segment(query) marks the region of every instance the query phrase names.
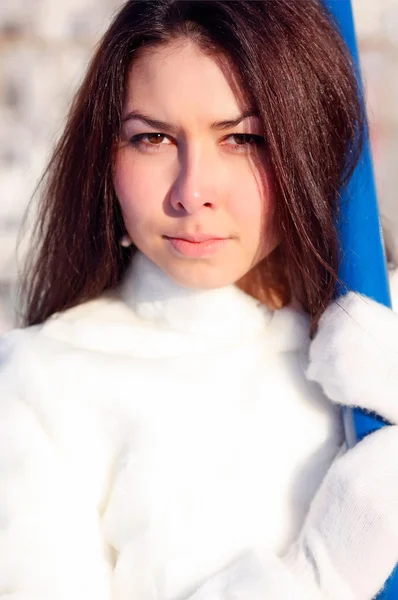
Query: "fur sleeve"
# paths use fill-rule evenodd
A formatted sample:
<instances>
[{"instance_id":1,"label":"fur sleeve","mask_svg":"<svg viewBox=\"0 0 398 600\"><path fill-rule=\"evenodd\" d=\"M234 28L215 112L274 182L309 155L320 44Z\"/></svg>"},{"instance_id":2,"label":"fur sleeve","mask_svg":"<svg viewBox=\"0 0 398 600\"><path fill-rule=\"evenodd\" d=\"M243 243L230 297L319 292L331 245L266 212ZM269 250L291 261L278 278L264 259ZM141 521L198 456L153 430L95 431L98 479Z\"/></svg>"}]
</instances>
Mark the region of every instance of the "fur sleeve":
<instances>
[{"instance_id":1,"label":"fur sleeve","mask_svg":"<svg viewBox=\"0 0 398 600\"><path fill-rule=\"evenodd\" d=\"M9 355L9 349L5 340L1 347L3 360L0 366L0 552L0 598L18 600L87 600L92 597L98 600L109 600L110 566L106 558L99 526L99 517L92 501L80 494L68 463L62 452L34 410L34 403L26 403L20 384L24 378L23 369ZM27 386L24 380L24 386L33 396L37 391L32 383Z\"/></svg>"},{"instance_id":2,"label":"fur sleeve","mask_svg":"<svg viewBox=\"0 0 398 600\"><path fill-rule=\"evenodd\" d=\"M299 581L282 562L279 558L263 548L255 548L246 551L224 569L206 581L188 600L300 600L326 600L331 597L326 597L311 578ZM343 600L354 600L345 596Z\"/></svg>"}]
</instances>

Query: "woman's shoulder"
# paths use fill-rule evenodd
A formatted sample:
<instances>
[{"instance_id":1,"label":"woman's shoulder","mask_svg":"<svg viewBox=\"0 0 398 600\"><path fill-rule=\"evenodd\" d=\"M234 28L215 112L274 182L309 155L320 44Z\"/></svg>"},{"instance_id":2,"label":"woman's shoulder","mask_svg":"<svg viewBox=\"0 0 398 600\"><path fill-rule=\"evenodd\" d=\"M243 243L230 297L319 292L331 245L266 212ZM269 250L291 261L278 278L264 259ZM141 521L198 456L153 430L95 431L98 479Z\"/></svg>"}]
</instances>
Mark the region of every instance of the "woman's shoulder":
<instances>
[{"instance_id":1,"label":"woman's shoulder","mask_svg":"<svg viewBox=\"0 0 398 600\"><path fill-rule=\"evenodd\" d=\"M126 307L107 297L101 297L54 315L41 324L12 330L0 337L0 415L11 410L18 422L18 413L24 413L28 409L39 415L45 422L58 423L66 419L65 414L79 414L87 404L83 400L96 396L101 390L96 384L95 375L104 365L106 342L106 338L100 354L96 351L100 344L95 341L104 337L99 324L115 322L128 318L125 313ZM91 347L85 343L84 334L92 343ZM85 377L87 372L91 374L90 378ZM89 334L84 332L90 328ZM88 381L91 386L88 391Z\"/></svg>"},{"instance_id":2,"label":"woman's shoulder","mask_svg":"<svg viewBox=\"0 0 398 600\"><path fill-rule=\"evenodd\" d=\"M25 373L30 370L34 373L44 369L50 372L66 355L69 365L74 361L97 360L98 355L120 355L140 358L161 358L184 354L191 355L199 343L196 337L180 334L155 325L140 318L134 310L120 298L118 294L109 292L96 299L85 302L64 311L55 314L41 324L11 331L0 339L0 370L3 371L6 364L12 363ZM273 312L263 335L267 345L277 352L306 352L309 344L309 317L300 307L290 304ZM201 354L210 343L206 338L199 349Z\"/></svg>"},{"instance_id":3,"label":"woman's shoulder","mask_svg":"<svg viewBox=\"0 0 398 600\"><path fill-rule=\"evenodd\" d=\"M71 327L76 326L80 327L85 325L102 324L121 322L132 322L136 320L134 313L129 307L119 296L116 292L111 291L103 294L99 297L79 304L63 311L55 314L43 323L41 331L45 335L54 328L56 323Z\"/></svg>"},{"instance_id":4,"label":"woman's shoulder","mask_svg":"<svg viewBox=\"0 0 398 600\"><path fill-rule=\"evenodd\" d=\"M109 294L92 300L85 302L53 315L41 324L29 326L24 328L15 328L0 337L0 370L4 371L7 366L18 363L18 368L26 372L32 362L36 365L44 359L49 360L60 354L79 348L81 339L86 329L97 330L113 323L125 323L134 321L134 316L127 306L116 297Z\"/></svg>"}]
</instances>

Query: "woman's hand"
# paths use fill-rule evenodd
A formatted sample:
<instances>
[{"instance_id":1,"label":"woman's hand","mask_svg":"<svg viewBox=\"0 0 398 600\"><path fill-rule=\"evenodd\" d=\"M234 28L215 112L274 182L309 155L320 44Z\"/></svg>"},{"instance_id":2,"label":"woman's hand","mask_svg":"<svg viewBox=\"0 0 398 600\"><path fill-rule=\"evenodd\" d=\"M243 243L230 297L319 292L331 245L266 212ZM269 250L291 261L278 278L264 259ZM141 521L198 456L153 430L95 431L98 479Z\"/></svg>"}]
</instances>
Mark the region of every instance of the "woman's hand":
<instances>
[{"instance_id":1,"label":"woman's hand","mask_svg":"<svg viewBox=\"0 0 398 600\"><path fill-rule=\"evenodd\" d=\"M280 558L263 549L250 550L240 556L231 565L208 579L188 600L338 600L371 600L382 588L398 561L398 426L389 426L370 435L352 449L337 458L329 470L312 503L298 539L284 557Z\"/></svg>"},{"instance_id":2,"label":"woman's hand","mask_svg":"<svg viewBox=\"0 0 398 600\"><path fill-rule=\"evenodd\" d=\"M309 364L306 374L307 378L320 384L325 394L336 403L363 408L377 413L393 424L398 424L398 315L390 309L363 295L350 292L345 296L341 297L330 305L321 317L317 333L309 348Z\"/></svg>"},{"instance_id":3,"label":"woman's hand","mask_svg":"<svg viewBox=\"0 0 398 600\"><path fill-rule=\"evenodd\" d=\"M255 549L242 555L231 565L202 585L189 600L261 600L311 599L336 600L371 600L381 589L398 561L398 426L389 426L369 436L355 447L337 458L329 470L312 503L298 540L285 556L281 559L262 549ZM308 378L320 384L328 397L335 402L374 411L394 424L398 423L398 314L365 296L350 293L330 305L320 320L318 331L310 346Z\"/></svg>"},{"instance_id":4,"label":"woman's hand","mask_svg":"<svg viewBox=\"0 0 398 600\"><path fill-rule=\"evenodd\" d=\"M311 505L298 540L285 558L285 563L298 579L304 582L311 580L318 583L326 598L333 599L371 600L382 588L398 561L398 426L388 426L370 435L335 461L329 470Z\"/></svg>"},{"instance_id":5,"label":"woman's hand","mask_svg":"<svg viewBox=\"0 0 398 600\"><path fill-rule=\"evenodd\" d=\"M325 394L334 402L373 411L393 424L371 435L334 462L313 501L299 540L286 557L287 564L299 576L307 580L310 575L327 589L332 590L344 585L355 600L370 600L381 588L398 561L398 426L398 319L398 315L388 308L363 295L351 292L331 304L320 319L318 331L310 345L307 378L320 384Z\"/></svg>"},{"instance_id":6,"label":"woman's hand","mask_svg":"<svg viewBox=\"0 0 398 600\"><path fill-rule=\"evenodd\" d=\"M352 449L337 458L329 470L312 503L298 539L284 557L280 558L263 549L252 549L241 555L231 565L208 579L188 600L330 600L371 600L382 588L398 561L398 426L389 426L369 436Z\"/></svg>"},{"instance_id":7,"label":"woman's hand","mask_svg":"<svg viewBox=\"0 0 398 600\"><path fill-rule=\"evenodd\" d=\"M244 552L225 568L208 579L193 595L189 596L189 600L324 600L324 596L320 592L318 587L311 582L301 581L295 577L277 556L263 548L254 548Z\"/></svg>"}]
</instances>

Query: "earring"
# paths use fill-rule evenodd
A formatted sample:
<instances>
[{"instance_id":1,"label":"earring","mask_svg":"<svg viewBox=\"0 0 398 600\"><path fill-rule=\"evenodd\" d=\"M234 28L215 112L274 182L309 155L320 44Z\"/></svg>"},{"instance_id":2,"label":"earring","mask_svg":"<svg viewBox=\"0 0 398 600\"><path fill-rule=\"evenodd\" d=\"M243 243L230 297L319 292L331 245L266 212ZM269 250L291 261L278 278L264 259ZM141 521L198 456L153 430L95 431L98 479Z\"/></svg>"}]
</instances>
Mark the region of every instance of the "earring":
<instances>
[{"instance_id":1,"label":"earring","mask_svg":"<svg viewBox=\"0 0 398 600\"><path fill-rule=\"evenodd\" d=\"M132 241L129 235L127 234L126 234L119 240L119 244L122 246L127 248L128 247L132 245Z\"/></svg>"}]
</instances>

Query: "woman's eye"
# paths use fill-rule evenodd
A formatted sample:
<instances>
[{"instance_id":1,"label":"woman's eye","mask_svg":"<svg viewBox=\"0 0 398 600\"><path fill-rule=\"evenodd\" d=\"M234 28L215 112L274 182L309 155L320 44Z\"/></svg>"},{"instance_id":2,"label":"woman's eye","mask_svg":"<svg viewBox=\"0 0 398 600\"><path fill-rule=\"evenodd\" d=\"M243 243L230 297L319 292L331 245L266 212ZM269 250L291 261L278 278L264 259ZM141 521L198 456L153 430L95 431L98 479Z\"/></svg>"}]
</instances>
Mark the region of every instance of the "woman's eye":
<instances>
[{"instance_id":1,"label":"woman's eye","mask_svg":"<svg viewBox=\"0 0 398 600\"><path fill-rule=\"evenodd\" d=\"M144 133L142 134L138 134L129 139L130 144L136 147L143 149L157 149L161 146L166 144L167 145L171 142L166 134L158 133Z\"/></svg>"},{"instance_id":2,"label":"woman's eye","mask_svg":"<svg viewBox=\"0 0 398 600\"><path fill-rule=\"evenodd\" d=\"M265 144L265 140L262 136L251 134L231 134L224 140L228 140L232 138L233 142L232 144L228 143L225 145L231 146L233 150L237 150L246 149L252 147L260 147Z\"/></svg>"},{"instance_id":3,"label":"woman's eye","mask_svg":"<svg viewBox=\"0 0 398 600\"><path fill-rule=\"evenodd\" d=\"M166 134L155 132L134 135L129 141L130 144L137 149L150 152L160 150L161 146L170 145L172 142ZM231 150L235 152L242 152L263 146L264 146L265 142L264 138L259 135L237 133L239 134L231 134L223 139L223 145L226 145Z\"/></svg>"}]
</instances>

